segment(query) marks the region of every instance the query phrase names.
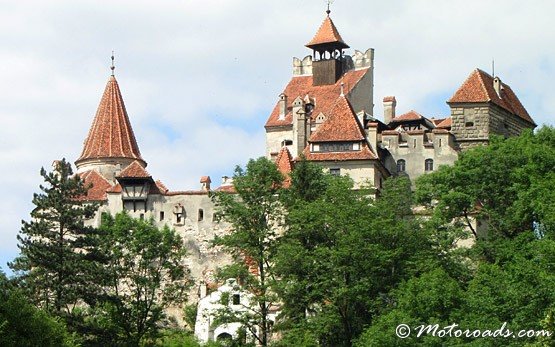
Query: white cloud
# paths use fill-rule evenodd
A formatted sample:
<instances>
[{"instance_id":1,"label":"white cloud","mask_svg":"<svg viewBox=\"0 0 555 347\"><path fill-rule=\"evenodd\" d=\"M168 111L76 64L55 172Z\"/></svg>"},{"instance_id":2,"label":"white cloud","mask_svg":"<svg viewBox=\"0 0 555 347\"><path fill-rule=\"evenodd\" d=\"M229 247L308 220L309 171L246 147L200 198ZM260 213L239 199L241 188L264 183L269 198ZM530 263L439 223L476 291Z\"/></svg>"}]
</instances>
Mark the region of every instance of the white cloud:
<instances>
[{"instance_id":1,"label":"white cloud","mask_svg":"<svg viewBox=\"0 0 555 347\"><path fill-rule=\"evenodd\" d=\"M263 126L267 116L291 75L292 56L303 57L310 52L303 46L311 39L324 17L325 1L192 0L140 1L59 1L1 1L0 24L0 162L3 181L7 186L0 204L0 260L3 264L16 253L16 235L22 219L28 216L32 194L40 182L38 171L41 166L49 167L52 160L63 157L73 160L79 155L109 73L109 58L112 48L116 51L116 74L144 157L149 163L149 171L173 189L193 189L198 187L199 176L209 174L216 180L224 173L232 173L234 166L263 153ZM555 105L555 45L555 27L550 23L555 3L534 1L524 4L520 1L382 1L348 0L332 4L332 17L343 37L351 47L361 50L375 47L375 115L382 115L381 99L386 95L397 95L399 112L414 109L428 116L447 115L445 101L475 67L490 71L491 59L495 58L497 74L512 86L538 124L554 122L549 116Z\"/></svg>"}]
</instances>

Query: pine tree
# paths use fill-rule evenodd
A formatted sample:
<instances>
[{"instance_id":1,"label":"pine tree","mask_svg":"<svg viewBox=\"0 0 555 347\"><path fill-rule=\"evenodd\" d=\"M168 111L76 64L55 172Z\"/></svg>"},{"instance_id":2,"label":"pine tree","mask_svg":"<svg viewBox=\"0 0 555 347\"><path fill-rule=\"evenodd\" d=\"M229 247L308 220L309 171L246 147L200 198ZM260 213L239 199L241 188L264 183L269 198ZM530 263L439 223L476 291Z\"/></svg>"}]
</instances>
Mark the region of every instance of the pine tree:
<instances>
[{"instance_id":1,"label":"pine tree","mask_svg":"<svg viewBox=\"0 0 555 347\"><path fill-rule=\"evenodd\" d=\"M94 244L95 238L95 229L85 225L86 219L92 217L97 209L97 205L84 202L83 198L88 191L79 175L74 175L70 164L64 159L55 162L53 171L47 173L43 167L40 172L45 184L40 186L41 193L35 193L32 201L35 206L31 213L31 221L22 221L22 227L18 236L20 255L9 265L16 273L20 282L36 305L56 316L69 317L78 303L82 300L88 302L91 292L95 287L91 284L97 267L94 258L96 257Z\"/></svg>"}]
</instances>

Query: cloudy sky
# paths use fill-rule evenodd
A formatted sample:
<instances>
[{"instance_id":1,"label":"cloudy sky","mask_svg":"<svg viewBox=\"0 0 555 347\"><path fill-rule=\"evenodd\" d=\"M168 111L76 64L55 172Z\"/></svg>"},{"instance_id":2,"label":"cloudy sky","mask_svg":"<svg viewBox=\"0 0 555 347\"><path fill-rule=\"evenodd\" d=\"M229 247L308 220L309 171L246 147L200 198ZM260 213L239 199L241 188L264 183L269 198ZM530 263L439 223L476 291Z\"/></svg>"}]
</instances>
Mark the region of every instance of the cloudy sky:
<instances>
[{"instance_id":1,"label":"cloudy sky","mask_svg":"<svg viewBox=\"0 0 555 347\"><path fill-rule=\"evenodd\" d=\"M29 219L32 195L41 183L39 171L42 166L49 168L53 160L64 157L72 161L78 157L109 75L111 50L116 52L116 74L141 151L151 174L173 190L196 189L201 175L210 175L217 184L221 175L232 173L234 166L264 153L264 122L291 75L292 56L303 57L310 52L304 46L312 37L323 19L326 4L325 0L210 0L18 1L0 0L0 168L3 186L0 208L0 267L7 271L5 263L18 255L16 236L22 219ZM399 113L413 109L429 117L447 116L449 111L445 102L476 66L490 73L492 57L497 75L512 87L537 123L553 125L552 111L555 107L555 27L552 22L555 2L499 0L415 0L397 1L335 0L331 15L343 38L351 47L360 50L375 48L375 115L382 116L382 96L396 95Z\"/></svg>"}]
</instances>

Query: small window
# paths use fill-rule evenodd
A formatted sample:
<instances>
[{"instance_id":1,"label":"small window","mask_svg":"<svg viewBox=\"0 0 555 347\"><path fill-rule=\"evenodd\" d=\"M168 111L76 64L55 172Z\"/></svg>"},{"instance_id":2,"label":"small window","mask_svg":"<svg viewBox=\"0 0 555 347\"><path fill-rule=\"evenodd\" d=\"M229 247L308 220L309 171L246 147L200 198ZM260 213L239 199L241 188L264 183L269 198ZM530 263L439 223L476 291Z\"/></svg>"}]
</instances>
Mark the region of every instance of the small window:
<instances>
[{"instance_id":1,"label":"small window","mask_svg":"<svg viewBox=\"0 0 555 347\"><path fill-rule=\"evenodd\" d=\"M144 220L144 215L142 212L140 215L140 220Z\"/></svg>"},{"instance_id":2,"label":"small window","mask_svg":"<svg viewBox=\"0 0 555 347\"><path fill-rule=\"evenodd\" d=\"M416 148L417 142L417 140L415 139L413 139L413 147Z\"/></svg>"},{"instance_id":3,"label":"small window","mask_svg":"<svg viewBox=\"0 0 555 347\"><path fill-rule=\"evenodd\" d=\"M340 168L330 168L329 171L330 174L334 176L339 176L340 174Z\"/></svg>"},{"instance_id":4,"label":"small window","mask_svg":"<svg viewBox=\"0 0 555 347\"><path fill-rule=\"evenodd\" d=\"M204 217L204 213L203 209L199 209L198 212L198 221L203 221Z\"/></svg>"},{"instance_id":5,"label":"small window","mask_svg":"<svg viewBox=\"0 0 555 347\"><path fill-rule=\"evenodd\" d=\"M441 137L438 141L438 147L441 147L442 145L442 141Z\"/></svg>"},{"instance_id":6,"label":"small window","mask_svg":"<svg viewBox=\"0 0 555 347\"><path fill-rule=\"evenodd\" d=\"M432 171L434 170L433 165L433 159L426 159L425 162L425 171Z\"/></svg>"},{"instance_id":7,"label":"small window","mask_svg":"<svg viewBox=\"0 0 555 347\"><path fill-rule=\"evenodd\" d=\"M282 147L285 146L289 146L293 145L293 141L291 140L283 140L282 143Z\"/></svg>"},{"instance_id":8,"label":"small window","mask_svg":"<svg viewBox=\"0 0 555 347\"><path fill-rule=\"evenodd\" d=\"M397 162L397 172L400 173L405 172L406 168L406 161L403 159L399 159Z\"/></svg>"},{"instance_id":9,"label":"small window","mask_svg":"<svg viewBox=\"0 0 555 347\"><path fill-rule=\"evenodd\" d=\"M466 121L465 123L465 127L472 127L474 126L474 122L472 121Z\"/></svg>"},{"instance_id":10,"label":"small window","mask_svg":"<svg viewBox=\"0 0 555 347\"><path fill-rule=\"evenodd\" d=\"M233 305L240 305L240 295L238 294L234 294L232 298L232 301Z\"/></svg>"},{"instance_id":11,"label":"small window","mask_svg":"<svg viewBox=\"0 0 555 347\"><path fill-rule=\"evenodd\" d=\"M182 203L179 203L174 206L173 212L175 220L175 225L181 225L183 224L186 217L186 212L184 208L181 204Z\"/></svg>"},{"instance_id":12,"label":"small window","mask_svg":"<svg viewBox=\"0 0 555 347\"><path fill-rule=\"evenodd\" d=\"M160 221L163 221L165 217L164 211L160 211L159 218Z\"/></svg>"}]
</instances>

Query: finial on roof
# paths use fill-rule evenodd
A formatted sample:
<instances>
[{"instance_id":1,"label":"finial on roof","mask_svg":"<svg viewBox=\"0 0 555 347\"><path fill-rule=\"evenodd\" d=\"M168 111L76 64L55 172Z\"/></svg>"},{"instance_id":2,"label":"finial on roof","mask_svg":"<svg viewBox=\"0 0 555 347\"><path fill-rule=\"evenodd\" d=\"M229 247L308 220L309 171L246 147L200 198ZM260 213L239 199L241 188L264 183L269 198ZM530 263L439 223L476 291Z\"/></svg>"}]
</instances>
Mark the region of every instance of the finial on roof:
<instances>
[{"instance_id":1,"label":"finial on roof","mask_svg":"<svg viewBox=\"0 0 555 347\"><path fill-rule=\"evenodd\" d=\"M114 61L115 57L114 56L114 51L112 51L111 59L112 63L110 68L112 72L111 73L112 76L114 76L114 72L115 68Z\"/></svg>"},{"instance_id":2,"label":"finial on roof","mask_svg":"<svg viewBox=\"0 0 555 347\"><path fill-rule=\"evenodd\" d=\"M495 65L494 58L492 58L492 76L495 77Z\"/></svg>"},{"instance_id":3,"label":"finial on roof","mask_svg":"<svg viewBox=\"0 0 555 347\"><path fill-rule=\"evenodd\" d=\"M327 8L326 12L328 16L329 16L329 15L331 12L330 8L330 4L333 3L334 0L326 0L327 4Z\"/></svg>"},{"instance_id":4,"label":"finial on roof","mask_svg":"<svg viewBox=\"0 0 555 347\"><path fill-rule=\"evenodd\" d=\"M340 96L344 96L344 82L341 82L340 87L341 87L340 92Z\"/></svg>"}]
</instances>

